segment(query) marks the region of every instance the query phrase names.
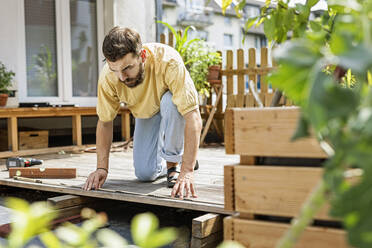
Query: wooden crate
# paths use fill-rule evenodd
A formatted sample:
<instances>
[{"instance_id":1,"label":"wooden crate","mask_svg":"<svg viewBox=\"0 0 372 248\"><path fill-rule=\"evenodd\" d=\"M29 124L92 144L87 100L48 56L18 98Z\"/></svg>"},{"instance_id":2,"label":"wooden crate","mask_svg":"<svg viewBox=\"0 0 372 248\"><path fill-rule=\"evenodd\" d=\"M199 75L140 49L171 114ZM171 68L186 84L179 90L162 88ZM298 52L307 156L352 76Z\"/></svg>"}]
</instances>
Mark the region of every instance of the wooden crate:
<instances>
[{"instance_id":1,"label":"wooden crate","mask_svg":"<svg viewBox=\"0 0 372 248\"><path fill-rule=\"evenodd\" d=\"M299 115L299 108L295 107L283 107L278 108L235 108L227 109L225 113L225 145L227 154L236 154L254 156L298 157L309 158L325 158L327 157L315 138L304 138L291 143L291 139L296 129Z\"/></svg>"},{"instance_id":2,"label":"wooden crate","mask_svg":"<svg viewBox=\"0 0 372 248\"><path fill-rule=\"evenodd\" d=\"M24 131L19 132L19 150L34 149L43 148L47 148L48 146L48 137L49 133L46 129L46 131Z\"/></svg>"},{"instance_id":3,"label":"wooden crate","mask_svg":"<svg viewBox=\"0 0 372 248\"><path fill-rule=\"evenodd\" d=\"M229 216L224 218L224 240L234 240L242 244L246 247L253 248L273 248L284 234L289 227L290 224L242 219ZM339 229L324 227L307 227L304 233L294 247L299 248L347 248L351 247L347 244L345 231Z\"/></svg>"}]
</instances>

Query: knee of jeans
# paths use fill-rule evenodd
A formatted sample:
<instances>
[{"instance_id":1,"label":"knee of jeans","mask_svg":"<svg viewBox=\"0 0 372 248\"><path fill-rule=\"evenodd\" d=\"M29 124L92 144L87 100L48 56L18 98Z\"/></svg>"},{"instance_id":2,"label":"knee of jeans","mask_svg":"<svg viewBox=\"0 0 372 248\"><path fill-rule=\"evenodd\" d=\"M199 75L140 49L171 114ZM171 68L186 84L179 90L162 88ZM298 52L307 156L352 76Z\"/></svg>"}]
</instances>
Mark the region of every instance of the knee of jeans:
<instances>
[{"instance_id":1,"label":"knee of jeans","mask_svg":"<svg viewBox=\"0 0 372 248\"><path fill-rule=\"evenodd\" d=\"M135 175L137 178L139 180L144 182L153 181L156 179L157 175L156 171L149 170L145 170L135 169Z\"/></svg>"}]
</instances>

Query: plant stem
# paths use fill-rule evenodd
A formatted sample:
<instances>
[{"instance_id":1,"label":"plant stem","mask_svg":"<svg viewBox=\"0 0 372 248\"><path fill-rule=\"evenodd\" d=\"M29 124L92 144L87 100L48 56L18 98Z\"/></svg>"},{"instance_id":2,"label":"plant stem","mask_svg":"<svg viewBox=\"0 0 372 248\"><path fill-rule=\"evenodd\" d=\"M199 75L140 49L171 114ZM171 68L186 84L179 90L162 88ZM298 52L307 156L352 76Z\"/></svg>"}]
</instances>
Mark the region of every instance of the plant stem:
<instances>
[{"instance_id":1,"label":"plant stem","mask_svg":"<svg viewBox=\"0 0 372 248\"><path fill-rule=\"evenodd\" d=\"M305 229L312 221L314 216L326 201L326 197L327 187L323 178L316 186L311 194L305 203L302 207L300 214L298 218L294 218L291 223L292 224L289 230L285 234L279 241L276 246L276 248L290 248L294 246L302 233Z\"/></svg>"}]
</instances>

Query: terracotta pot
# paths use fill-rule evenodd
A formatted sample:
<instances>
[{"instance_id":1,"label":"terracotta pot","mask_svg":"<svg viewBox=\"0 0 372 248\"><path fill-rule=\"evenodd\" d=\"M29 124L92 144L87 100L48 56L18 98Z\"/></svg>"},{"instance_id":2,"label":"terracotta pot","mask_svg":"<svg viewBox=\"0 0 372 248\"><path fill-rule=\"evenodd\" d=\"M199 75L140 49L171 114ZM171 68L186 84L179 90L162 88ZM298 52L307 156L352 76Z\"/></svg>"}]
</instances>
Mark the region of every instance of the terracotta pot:
<instances>
[{"instance_id":1,"label":"terracotta pot","mask_svg":"<svg viewBox=\"0 0 372 248\"><path fill-rule=\"evenodd\" d=\"M207 77L207 81L212 84L217 83L221 83L220 76L221 67L218 65L212 65L214 66L210 66L209 69Z\"/></svg>"},{"instance_id":2,"label":"terracotta pot","mask_svg":"<svg viewBox=\"0 0 372 248\"><path fill-rule=\"evenodd\" d=\"M0 94L0 106L2 107L6 106L7 101L8 97L8 94Z\"/></svg>"}]
</instances>

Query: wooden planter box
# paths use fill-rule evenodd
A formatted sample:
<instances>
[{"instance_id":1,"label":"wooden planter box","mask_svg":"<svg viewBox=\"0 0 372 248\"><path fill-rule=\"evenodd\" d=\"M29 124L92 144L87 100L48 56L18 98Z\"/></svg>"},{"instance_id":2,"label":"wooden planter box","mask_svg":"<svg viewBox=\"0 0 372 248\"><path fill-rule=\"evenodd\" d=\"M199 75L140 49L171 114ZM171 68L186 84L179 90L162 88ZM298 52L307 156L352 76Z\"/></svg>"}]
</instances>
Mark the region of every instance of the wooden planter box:
<instances>
[{"instance_id":1,"label":"wooden planter box","mask_svg":"<svg viewBox=\"0 0 372 248\"><path fill-rule=\"evenodd\" d=\"M19 132L19 150L35 149L42 148L47 148L48 146L48 137L49 133L46 129L46 131L24 131Z\"/></svg>"},{"instance_id":2,"label":"wooden planter box","mask_svg":"<svg viewBox=\"0 0 372 248\"><path fill-rule=\"evenodd\" d=\"M237 241L246 247L253 248L273 248L288 229L290 224L288 224L241 219L232 217L225 217L224 222L224 240L235 240ZM350 247L345 238L345 231L337 229L325 227L307 227L305 231L297 243L294 247L299 248L346 248Z\"/></svg>"},{"instance_id":3,"label":"wooden planter box","mask_svg":"<svg viewBox=\"0 0 372 248\"><path fill-rule=\"evenodd\" d=\"M321 179L323 172L320 162L327 157L314 137L305 138L292 142L291 138L296 130L300 113L297 107L280 107L276 108L235 108L227 109L225 113L225 138L226 154L240 154L240 164L234 165L225 165L224 172L225 210L237 212L239 217L229 217L224 222L224 240L235 240L250 248L264 248L275 247L276 243L289 227L289 219L298 215L303 204ZM346 233L340 229L309 227L301 237L300 242L294 247L348 247L346 241ZM315 219L333 223L338 221L328 215L330 205L326 204L316 215ZM261 221L257 219L257 215L266 217L271 221ZM278 217L289 217L284 219L287 223L277 223ZM281 161L280 165L273 163L261 163L265 161ZM312 161L320 161L313 165ZM287 159L291 164L285 164Z\"/></svg>"}]
</instances>

